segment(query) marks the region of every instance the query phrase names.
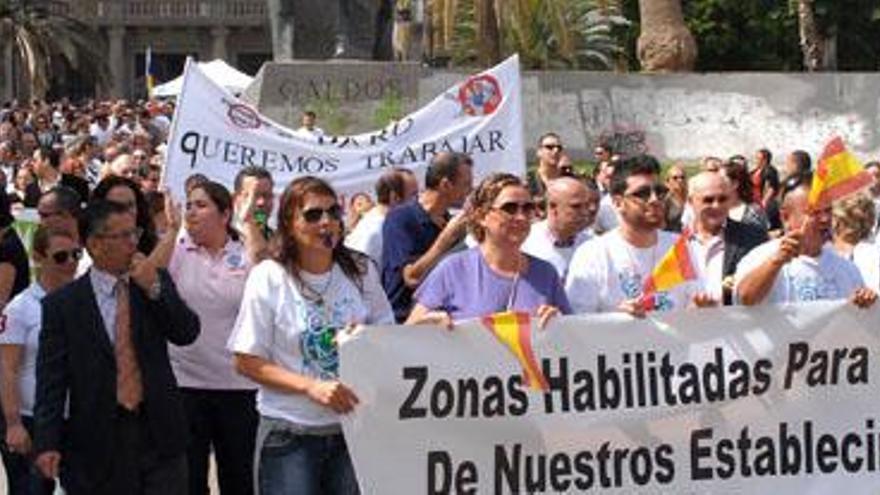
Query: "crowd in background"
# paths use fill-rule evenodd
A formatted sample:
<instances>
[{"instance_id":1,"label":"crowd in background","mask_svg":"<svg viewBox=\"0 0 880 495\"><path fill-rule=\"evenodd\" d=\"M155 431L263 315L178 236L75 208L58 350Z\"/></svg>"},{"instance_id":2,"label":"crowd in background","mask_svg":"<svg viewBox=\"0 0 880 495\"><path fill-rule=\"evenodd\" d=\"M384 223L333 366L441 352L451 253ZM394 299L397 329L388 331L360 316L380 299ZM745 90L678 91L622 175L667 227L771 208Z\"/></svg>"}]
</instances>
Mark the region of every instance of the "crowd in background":
<instances>
[{"instance_id":1,"label":"crowd in background","mask_svg":"<svg viewBox=\"0 0 880 495\"><path fill-rule=\"evenodd\" d=\"M209 456L214 455L222 494L277 493L358 493L357 483L338 419L358 406L357 393L338 380L337 336L362 324L436 324L453 330L458 321L504 311L528 311L543 327L556 315L622 311L641 318L651 311L672 311L726 305L849 299L859 307L871 307L880 288L880 252L874 242L880 185L818 210L808 204L813 166L806 151L790 151L777 169L770 149L755 150L753 159L705 157L696 168L673 164L665 169L650 155L620 156L605 142L595 148L596 164L587 174L571 163L559 134L546 133L536 141L536 166L527 178L500 172L475 183L472 157L442 152L430 159L422 182L408 169L388 169L373 188L342 202L330 183L312 176L279 185L266 169L244 167L229 188L198 174L187 179L185 205L178 205L158 190L173 104L119 101L5 106L0 114L0 253L0 398L6 427L1 450L12 494L48 494L59 481L70 494L134 493L207 494ZM649 290L649 275L666 253L682 242L694 264L694 278L669 290ZM16 215L34 208L39 224L27 251L15 228ZM314 114L306 114L300 131L319 135ZM880 179L880 162L865 167Z\"/></svg>"}]
</instances>

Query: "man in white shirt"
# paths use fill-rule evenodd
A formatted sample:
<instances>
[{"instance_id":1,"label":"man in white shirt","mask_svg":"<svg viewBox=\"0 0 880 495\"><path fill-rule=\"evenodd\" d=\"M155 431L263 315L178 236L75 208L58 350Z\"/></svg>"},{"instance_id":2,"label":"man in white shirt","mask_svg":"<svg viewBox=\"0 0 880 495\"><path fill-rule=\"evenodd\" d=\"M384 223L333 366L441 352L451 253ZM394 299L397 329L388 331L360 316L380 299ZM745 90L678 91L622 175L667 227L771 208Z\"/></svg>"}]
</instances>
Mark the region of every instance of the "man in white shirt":
<instances>
[{"instance_id":1,"label":"man in white shirt","mask_svg":"<svg viewBox=\"0 0 880 495\"><path fill-rule=\"evenodd\" d=\"M325 135L324 131L320 128L316 126L316 122L317 118L315 112L309 110L304 112L301 118L301 127L296 130L296 133L302 136L316 139L317 140Z\"/></svg>"},{"instance_id":2,"label":"man in white shirt","mask_svg":"<svg viewBox=\"0 0 880 495\"><path fill-rule=\"evenodd\" d=\"M547 218L532 225L530 234L520 249L524 252L553 264L561 279L565 279L572 256L578 247L593 237L593 233L590 227L596 218L599 202L599 193L592 182L588 185L582 180L572 177L560 177L549 182L547 186Z\"/></svg>"},{"instance_id":3,"label":"man in white shirt","mask_svg":"<svg viewBox=\"0 0 880 495\"><path fill-rule=\"evenodd\" d=\"M613 203L610 188L610 182L615 170L615 166L617 162L613 160L613 156L610 148L606 145L601 145L596 148L595 153L598 160L595 178L600 194L600 200L599 209L594 227L594 231L598 234L602 234L618 226L619 222L616 209Z\"/></svg>"},{"instance_id":4,"label":"man in white shirt","mask_svg":"<svg viewBox=\"0 0 880 495\"><path fill-rule=\"evenodd\" d=\"M571 262L565 288L574 313L594 313L622 311L635 315L644 315L643 287L650 274L677 239L675 234L659 230L665 221L664 203L669 189L659 180L660 166L656 159L650 156L636 156L617 164L610 182L610 190L614 206L620 219L620 226L588 242L577 249ZM698 282L688 281L667 291L659 291L652 294L652 305L656 310L665 311L685 308L692 303L702 305L705 299Z\"/></svg>"},{"instance_id":5,"label":"man in white shirt","mask_svg":"<svg viewBox=\"0 0 880 495\"><path fill-rule=\"evenodd\" d=\"M692 259L703 287L708 295L713 301L732 304L733 274L740 260L754 248L768 240L765 231L752 225L737 222L728 218L729 200L734 191L729 180L725 174L717 172L701 172L690 179L688 186L688 205L693 217L691 224L685 226L691 229L688 244Z\"/></svg>"},{"instance_id":6,"label":"man in white shirt","mask_svg":"<svg viewBox=\"0 0 880 495\"><path fill-rule=\"evenodd\" d=\"M852 262L836 254L834 250L827 242L831 226L831 207L813 210L807 202L813 175L808 172L796 175L799 180L787 180L782 191L781 216L785 232L784 236L770 241L756 248L742 260L737 270L735 280L735 294L742 304L749 305L843 299L849 298L859 307L870 307L876 300L878 294L865 287L859 271Z\"/></svg>"},{"instance_id":7,"label":"man in white shirt","mask_svg":"<svg viewBox=\"0 0 880 495\"><path fill-rule=\"evenodd\" d=\"M390 209L414 197L418 192L418 183L413 173L407 169L395 169L384 173L375 184L375 192L377 200L377 204L367 212L345 239L345 244L348 248L365 254L375 261L378 267L382 266L382 257L383 241L382 230L385 218Z\"/></svg>"}]
</instances>

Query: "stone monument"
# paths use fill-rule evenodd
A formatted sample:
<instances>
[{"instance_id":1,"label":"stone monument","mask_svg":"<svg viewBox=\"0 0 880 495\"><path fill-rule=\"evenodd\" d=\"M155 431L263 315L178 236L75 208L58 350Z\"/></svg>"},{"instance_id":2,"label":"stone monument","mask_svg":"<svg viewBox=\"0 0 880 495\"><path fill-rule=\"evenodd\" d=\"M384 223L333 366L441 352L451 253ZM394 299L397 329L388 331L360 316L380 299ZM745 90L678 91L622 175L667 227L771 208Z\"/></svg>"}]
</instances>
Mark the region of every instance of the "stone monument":
<instances>
[{"instance_id":1,"label":"stone monument","mask_svg":"<svg viewBox=\"0 0 880 495\"><path fill-rule=\"evenodd\" d=\"M394 0L267 0L272 35L273 59L277 62L299 59L318 59L337 58L367 60L390 60L392 56L391 42L394 8Z\"/></svg>"}]
</instances>

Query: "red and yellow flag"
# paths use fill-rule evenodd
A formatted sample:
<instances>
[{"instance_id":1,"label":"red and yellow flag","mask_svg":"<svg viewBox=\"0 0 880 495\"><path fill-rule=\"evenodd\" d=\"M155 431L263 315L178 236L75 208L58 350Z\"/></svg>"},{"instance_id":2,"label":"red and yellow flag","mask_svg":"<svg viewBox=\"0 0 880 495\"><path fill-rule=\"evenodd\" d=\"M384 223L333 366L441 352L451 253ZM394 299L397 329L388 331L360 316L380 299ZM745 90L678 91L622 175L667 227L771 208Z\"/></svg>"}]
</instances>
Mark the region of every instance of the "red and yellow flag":
<instances>
[{"instance_id":1,"label":"red and yellow flag","mask_svg":"<svg viewBox=\"0 0 880 495\"><path fill-rule=\"evenodd\" d=\"M532 389L545 391L550 388L533 351L531 337L531 319L529 314L521 312L514 312L508 311L483 317L482 322L494 335L504 345L512 352L522 366L524 383Z\"/></svg>"},{"instance_id":2,"label":"red and yellow flag","mask_svg":"<svg viewBox=\"0 0 880 495\"><path fill-rule=\"evenodd\" d=\"M655 309L654 305L655 299L653 293L667 291L680 284L696 278L696 274L687 244L690 233L686 228L673 245L654 268L645 281L643 287L642 303L647 311Z\"/></svg>"},{"instance_id":3,"label":"red and yellow flag","mask_svg":"<svg viewBox=\"0 0 880 495\"><path fill-rule=\"evenodd\" d=\"M827 208L833 202L873 184L873 178L870 173L865 170L857 158L847 150L842 138L834 137L825 147L819 161L813 180L808 198L810 207L816 209Z\"/></svg>"}]
</instances>

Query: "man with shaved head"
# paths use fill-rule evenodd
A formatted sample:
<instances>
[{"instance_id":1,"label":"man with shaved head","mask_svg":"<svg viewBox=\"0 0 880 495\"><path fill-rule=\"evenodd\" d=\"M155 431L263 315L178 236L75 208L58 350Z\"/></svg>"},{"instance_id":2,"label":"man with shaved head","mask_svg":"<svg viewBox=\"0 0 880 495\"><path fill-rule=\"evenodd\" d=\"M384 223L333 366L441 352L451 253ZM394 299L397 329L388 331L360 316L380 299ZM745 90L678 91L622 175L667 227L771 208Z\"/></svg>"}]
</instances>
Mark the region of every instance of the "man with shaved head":
<instances>
[{"instance_id":1,"label":"man with shaved head","mask_svg":"<svg viewBox=\"0 0 880 495\"><path fill-rule=\"evenodd\" d=\"M741 261L735 276L735 293L739 301L746 305L844 299L848 298L859 307L870 307L876 300L877 294L865 287L858 269L851 261L838 255L827 242L831 224L831 206L819 209L809 206L808 198L813 176L809 171L794 175L785 181L781 197L781 216L784 227L784 236L768 242L756 248Z\"/></svg>"},{"instance_id":2,"label":"man with shaved head","mask_svg":"<svg viewBox=\"0 0 880 495\"><path fill-rule=\"evenodd\" d=\"M716 301L731 304L732 277L741 259L755 247L767 241L767 235L763 230L754 226L738 222L728 218L729 199L734 192L730 182L724 174L717 172L701 172L690 179L688 186L688 200L693 216L689 245L697 270L708 295Z\"/></svg>"},{"instance_id":3,"label":"man with shaved head","mask_svg":"<svg viewBox=\"0 0 880 495\"><path fill-rule=\"evenodd\" d=\"M594 183L573 177L561 177L548 182L546 191L547 209L547 218L532 225L530 233L521 249L526 253L553 264L562 280L566 276L569 264L576 248L594 236L590 227L593 223L599 208L599 193Z\"/></svg>"}]
</instances>

